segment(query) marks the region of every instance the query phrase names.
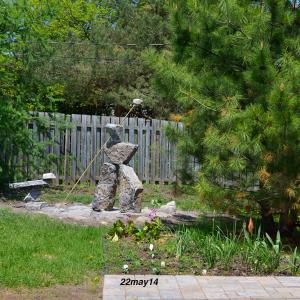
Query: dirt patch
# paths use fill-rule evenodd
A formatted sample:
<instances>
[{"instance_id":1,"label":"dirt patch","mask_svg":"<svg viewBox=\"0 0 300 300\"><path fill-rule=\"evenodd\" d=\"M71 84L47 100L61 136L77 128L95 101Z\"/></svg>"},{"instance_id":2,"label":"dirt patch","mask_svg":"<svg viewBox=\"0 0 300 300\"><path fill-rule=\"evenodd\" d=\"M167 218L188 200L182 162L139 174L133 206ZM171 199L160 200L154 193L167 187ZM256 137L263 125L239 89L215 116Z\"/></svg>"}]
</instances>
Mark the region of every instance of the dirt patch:
<instances>
[{"instance_id":1,"label":"dirt patch","mask_svg":"<svg viewBox=\"0 0 300 300\"><path fill-rule=\"evenodd\" d=\"M98 284L89 283L85 283L80 285L57 285L52 287L33 289L0 289L0 299L3 300L32 300L42 299L49 300L47 299L66 300L89 300L102 299L103 279L102 276Z\"/></svg>"}]
</instances>

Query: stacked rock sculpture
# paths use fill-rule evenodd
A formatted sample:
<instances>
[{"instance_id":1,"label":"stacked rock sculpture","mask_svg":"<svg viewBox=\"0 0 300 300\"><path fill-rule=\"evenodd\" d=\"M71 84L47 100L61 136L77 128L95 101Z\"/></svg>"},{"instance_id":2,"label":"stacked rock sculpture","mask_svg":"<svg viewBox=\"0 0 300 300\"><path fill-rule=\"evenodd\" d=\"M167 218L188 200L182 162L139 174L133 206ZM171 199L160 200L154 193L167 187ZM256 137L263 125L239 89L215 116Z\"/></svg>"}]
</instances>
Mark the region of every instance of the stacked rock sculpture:
<instances>
[{"instance_id":1,"label":"stacked rock sculpture","mask_svg":"<svg viewBox=\"0 0 300 300\"><path fill-rule=\"evenodd\" d=\"M114 205L115 198L118 184L120 193L119 199L120 211L125 212L131 211L136 212L141 212L141 204L143 188L142 182L140 181L133 168L127 165L138 149L138 145L122 142L120 136L122 130L122 126L114 124L107 124L105 127L110 136L110 139L104 147L104 152L110 160L110 162L103 165L100 172L100 178L96 190L94 199L92 205L93 210L97 211L106 210L112 210Z\"/></svg>"}]
</instances>

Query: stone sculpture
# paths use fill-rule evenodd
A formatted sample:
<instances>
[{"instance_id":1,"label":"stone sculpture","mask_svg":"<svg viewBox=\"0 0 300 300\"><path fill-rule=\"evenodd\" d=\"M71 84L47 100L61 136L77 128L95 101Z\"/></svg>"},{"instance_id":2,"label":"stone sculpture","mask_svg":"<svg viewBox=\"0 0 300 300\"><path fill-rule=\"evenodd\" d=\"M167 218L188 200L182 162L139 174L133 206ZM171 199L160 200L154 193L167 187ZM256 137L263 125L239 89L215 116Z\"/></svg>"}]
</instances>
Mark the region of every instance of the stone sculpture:
<instances>
[{"instance_id":1,"label":"stone sculpture","mask_svg":"<svg viewBox=\"0 0 300 300\"><path fill-rule=\"evenodd\" d=\"M103 167L101 168L100 175L100 179L97 186L95 195L95 199L93 203L93 209L96 210L110 210L113 208L114 204L114 200L116 192L117 184L117 168L114 164L108 163L104 163Z\"/></svg>"},{"instance_id":2,"label":"stone sculpture","mask_svg":"<svg viewBox=\"0 0 300 300\"><path fill-rule=\"evenodd\" d=\"M121 213L130 211L139 212L141 211L141 198L143 190L142 182L140 181L133 168L127 165L138 149L138 145L122 142L120 137L122 130L122 126L114 124L107 124L105 127L110 136L110 139L104 147L104 152L110 160L110 163L105 163L102 167L100 173L100 178L92 205L93 210L97 211L106 210L112 210L114 203L117 187L119 183L120 196L119 200Z\"/></svg>"}]
</instances>

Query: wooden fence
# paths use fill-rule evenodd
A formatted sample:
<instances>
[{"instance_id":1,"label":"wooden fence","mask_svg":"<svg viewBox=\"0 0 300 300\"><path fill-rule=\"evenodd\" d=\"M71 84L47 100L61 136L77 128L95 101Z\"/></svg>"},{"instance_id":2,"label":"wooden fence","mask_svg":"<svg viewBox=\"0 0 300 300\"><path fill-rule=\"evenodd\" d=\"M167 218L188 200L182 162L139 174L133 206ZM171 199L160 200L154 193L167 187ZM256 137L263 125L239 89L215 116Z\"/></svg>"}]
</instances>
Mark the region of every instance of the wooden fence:
<instances>
[{"instance_id":1,"label":"wooden fence","mask_svg":"<svg viewBox=\"0 0 300 300\"><path fill-rule=\"evenodd\" d=\"M104 127L108 123L120 124L124 118L109 116L72 115L54 114L51 119L47 113L37 113L37 115L43 119L48 120L48 127L43 132L39 130L35 122L28 124L32 132L34 139L40 142L44 145L44 156L52 156L52 163L46 166L35 169L35 177L47 172L52 172L56 174L60 182L73 183L78 179L96 153L109 137ZM133 166L141 181L149 183L170 183L177 180L178 172L178 161L176 145L168 140L166 136L165 127L170 126L177 130L182 130L183 126L182 123L154 119L150 120L139 118L128 118L124 120L122 138L123 141L133 143L139 145L138 151L128 165ZM84 177L82 181L98 182L100 170L102 163L108 161L103 151L102 151ZM191 157L190 162L190 167L197 169L198 165ZM32 173L30 171L31 165L27 166L27 172Z\"/></svg>"}]
</instances>

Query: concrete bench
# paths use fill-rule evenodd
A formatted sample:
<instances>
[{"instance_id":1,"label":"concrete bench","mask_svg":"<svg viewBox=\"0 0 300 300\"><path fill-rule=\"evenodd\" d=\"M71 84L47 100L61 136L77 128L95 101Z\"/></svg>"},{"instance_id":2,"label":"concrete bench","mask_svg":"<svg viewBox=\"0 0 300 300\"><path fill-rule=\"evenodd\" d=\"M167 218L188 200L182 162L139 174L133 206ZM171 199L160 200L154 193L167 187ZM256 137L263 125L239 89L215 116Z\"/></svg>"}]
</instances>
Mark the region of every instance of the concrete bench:
<instances>
[{"instance_id":1,"label":"concrete bench","mask_svg":"<svg viewBox=\"0 0 300 300\"><path fill-rule=\"evenodd\" d=\"M35 180L22 182L18 182L10 184L9 183L9 188L18 192L21 191L29 191L29 193L25 196L24 201L26 202L33 201L37 201L41 200L39 198L41 194L42 189L45 187L49 187L52 181L52 180L56 179L55 175L51 173L45 173L47 174L43 174L43 179L39 180Z\"/></svg>"}]
</instances>

